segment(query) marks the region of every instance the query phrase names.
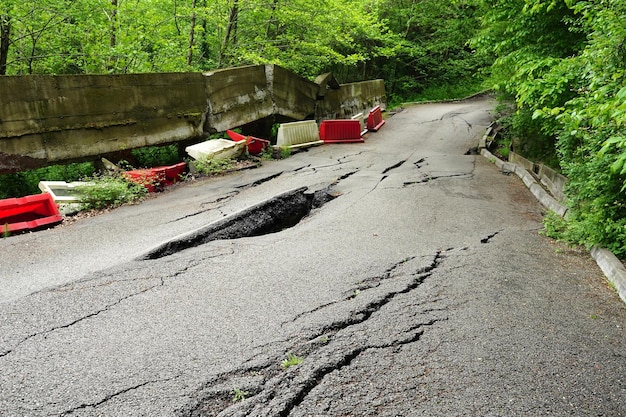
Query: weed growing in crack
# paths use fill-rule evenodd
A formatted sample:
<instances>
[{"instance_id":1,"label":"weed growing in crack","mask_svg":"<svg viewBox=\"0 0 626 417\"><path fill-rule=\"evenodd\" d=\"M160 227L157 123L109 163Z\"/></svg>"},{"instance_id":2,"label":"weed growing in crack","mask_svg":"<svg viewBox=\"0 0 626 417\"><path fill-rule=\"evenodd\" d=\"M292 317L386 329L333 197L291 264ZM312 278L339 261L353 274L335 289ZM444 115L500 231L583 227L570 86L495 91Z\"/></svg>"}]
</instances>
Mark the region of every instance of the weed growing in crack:
<instances>
[{"instance_id":1,"label":"weed growing in crack","mask_svg":"<svg viewBox=\"0 0 626 417\"><path fill-rule=\"evenodd\" d=\"M299 365L303 360L304 359L292 353L290 351L287 355L287 359L286 359L281 362L281 366L285 369L286 369L293 366Z\"/></svg>"},{"instance_id":2,"label":"weed growing in crack","mask_svg":"<svg viewBox=\"0 0 626 417\"><path fill-rule=\"evenodd\" d=\"M237 402L244 401L250 392L246 391L245 391L235 387L231 393L233 396L233 402Z\"/></svg>"},{"instance_id":3,"label":"weed growing in crack","mask_svg":"<svg viewBox=\"0 0 626 417\"><path fill-rule=\"evenodd\" d=\"M281 158L284 159L289 158L287 157L291 156L291 149L288 147L281 147L280 150Z\"/></svg>"},{"instance_id":4,"label":"weed growing in crack","mask_svg":"<svg viewBox=\"0 0 626 417\"><path fill-rule=\"evenodd\" d=\"M4 238L8 238L10 235L8 223L5 223L3 229L2 237Z\"/></svg>"},{"instance_id":5,"label":"weed growing in crack","mask_svg":"<svg viewBox=\"0 0 626 417\"><path fill-rule=\"evenodd\" d=\"M618 290L614 282L612 281L607 281L607 285L615 292L616 292L617 294Z\"/></svg>"},{"instance_id":6,"label":"weed growing in crack","mask_svg":"<svg viewBox=\"0 0 626 417\"><path fill-rule=\"evenodd\" d=\"M271 146L266 146L263 150L261 154L261 159L266 161L273 160L274 158L273 153L273 147Z\"/></svg>"}]
</instances>

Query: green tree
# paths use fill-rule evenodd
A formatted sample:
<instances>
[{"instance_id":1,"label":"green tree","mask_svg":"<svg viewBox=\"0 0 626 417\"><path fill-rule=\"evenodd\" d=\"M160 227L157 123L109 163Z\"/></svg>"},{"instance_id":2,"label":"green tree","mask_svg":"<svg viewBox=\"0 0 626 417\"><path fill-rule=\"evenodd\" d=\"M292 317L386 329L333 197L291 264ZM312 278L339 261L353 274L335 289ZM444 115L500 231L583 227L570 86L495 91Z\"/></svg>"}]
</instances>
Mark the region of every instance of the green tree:
<instances>
[{"instance_id":1,"label":"green tree","mask_svg":"<svg viewBox=\"0 0 626 417\"><path fill-rule=\"evenodd\" d=\"M626 171L625 167L626 155L626 48L626 5L621 1L610 1L597 4L579 2L574 6L589 25L590 32L588 44L578 57L580 84L575 97L561 108L553 110L562 126L559 136L558 147L562 166L570 181L568 192L570 213L564 235L568 240L589 246L600 245L608 248L618 255L626 255Z\"/></svg>"},{"instance_id":2,"label":"green tree","mask_svg":"<svg viewBox=\"0 0 626 417\"><path fill-rule=\"evenodd\" d=\"M479 29L482 12L482 4L472 1L455 1L445 2L434 0L411 1L397 0L385 0L381 6L380 18L386 21L396 37L394 60L389 60L384 57L377 62L381 72L392 81L388 87L391 94L406 97L432 86L444 86L467 82L472 82L473 77L481 75L481 69L486 66L486 56L475 51L468 43Z\"/></svg>"},{"instance_id":3,"label":"green tree","mask_svg":"<svg viewBox=\"0 0 626 417\"><path fill-rule=\"evenodd\" d=\"M330 70L343 82L382 77L388 80L389 89L402 95L434 83L450 83L476 72L481 62L465 43L476 27L479 10L468 1L439 2L432 0L409 2L398 0L322 0L315 2L304 0L74 0L0 0L0 69L8 74L63 73L117 73L171 71L193 71L250 64L275 63L309 78Z\"/></svg>"},{"instance_id":4,"label":"green tree","mask_svg":"<svg viewBox=\"0 0 626 417\"><path fill-rule=\"evenodd\" d=\"M513 117L517 124L521 148L530 143L538 143L543 153L556 153L560 167L570 180L566 190L569 215L565 222L559 222L556 236L577 244L605 246L618 255L626 255L626 130L626 88L624 83L626 74L626 4L621 0L595 2L568 0L516 0L497 2L483 19L483 30L473 43L494 56L493 83L496 89L513 99L517 109ZM549 230L555 231L556 222L548 219Z\"/></svg>"}]
</instances>

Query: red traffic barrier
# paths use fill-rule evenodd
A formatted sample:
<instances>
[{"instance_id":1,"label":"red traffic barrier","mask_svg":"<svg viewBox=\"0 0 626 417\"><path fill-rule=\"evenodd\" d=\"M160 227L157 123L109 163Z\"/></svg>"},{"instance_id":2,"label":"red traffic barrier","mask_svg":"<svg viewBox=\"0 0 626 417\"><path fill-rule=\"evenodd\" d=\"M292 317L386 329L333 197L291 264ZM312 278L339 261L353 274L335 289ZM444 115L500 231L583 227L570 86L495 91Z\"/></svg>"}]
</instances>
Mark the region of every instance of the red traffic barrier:
<instances>
[{"instance_id":1,"label":"red traffic barrier","mask_svg":"<svg viewBox=\"0 0 626 417\"><path fill-rule=\"evenodd\" d=\"M14 233L37 230L60 223L63 219L51 195L46 193L18 198L13 198L0 200L0 233Z\"/></svg>"},{"instance_id":2,"label":"red traffic barrier","mask_svg":"<svg viewBox=\"0 0 626 417\"><path fill-rule=\"evenodd\" d=\"M165 171L165 185L171 185L181 180L187 171L187 164L184 162L183 162L170 166L164 167Z\"/></svg>"},{"instance_id":3,"label":"red traffic barrier","mask_svg":"<svg viewBox=\"0 0 626 417\"><path fill-rule=\"evenodd\" d=\"M353 142L365 142L361 135L361 126L359 120L323 120L320 126L320 139L326 143L340 143L344 142L348 143Z\"/></svg>"},{"instance_id":4,"label":"red traffic barrier","mask_svg":"<svg viewBox=\"0 0 626 417\"><path fill-rule=\"evenodd\" d=\"M270 141L268 140L258 138L251 136L246 136L238 133L231 130L227 130L226 132L230 139L236 142L239 142L246 139L246 147L249 153L255 155L262 153L264 149L270 145Z\"/></svg>"},{"instance_id":5,"label":"red traffic barrier","mask_svg":"<svg viewBox=\"0 0 626 417\"><path fill-rule=\"evenodd\" d=\"M128 180L144 186L149 192L155 192L165 186L173 184L181 179L181 176L185 174L187 167L186 162L182 162L171 166L165 166L127 171L123 173L124 177Z\"/></svg>"},{"instance_id":6,"label":"red traffic barrier","mask_svg":"<svg viewBox=\"0 0 626 417\"><path fill-rule=\"evenodd\" d=\"M127 171L122 174L127 180L143 186L150 192L154 192L161 187L162 184L165 180L165 171L155 168L150 168L148 169L140 169Z\"/></svg>"},{"instance_id":7,"label":"red traffic barrier","mask_svg":"<svg viewBox=\"0 0 626 417\"><path fill-rule=\"evenodd\" d=\"M383 120L382 115L382 111L380 106L375 106L369 113L367 122L367 126L368 130L373 131L377 131L385 124L385 120Z\"/></svg>"}]
</instances>

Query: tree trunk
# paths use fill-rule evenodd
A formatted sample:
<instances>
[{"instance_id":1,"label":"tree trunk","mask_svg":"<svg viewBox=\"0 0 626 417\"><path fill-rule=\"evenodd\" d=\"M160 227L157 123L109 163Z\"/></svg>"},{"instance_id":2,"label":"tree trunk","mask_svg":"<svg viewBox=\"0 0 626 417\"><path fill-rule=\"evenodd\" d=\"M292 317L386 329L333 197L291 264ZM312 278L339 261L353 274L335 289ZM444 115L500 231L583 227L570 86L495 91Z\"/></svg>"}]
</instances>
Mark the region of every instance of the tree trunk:
<instances>
[{"instance_id":1,"label":"tree trunk","mask_svg":"<svg viewBox=\"0 0 626 417\"><path fill-rule=\"evenodd\" d=\"M108 59L107 68L109 72L114 72L116 67L116 57L113 50L116 46L117 42L116 34L117 28L117 20L118 4L118 0L110 0L111 6L111 12L109 16L109 38L110 54Z\"/></svg>"},{"instance_id":2,"label":"tree trunk","mask_svg":"<svg viewBox=\"0 0 626 417\"><path fill-rule=\"evenodd\" d=\"M187 57L187 66L191 66L193 59L193 52L194 40L196 20L196 15L195 11L196 7L196 0L192 0L192 12L190 25L189 40L188 50Z\"/></svg>"},{"instance_id":3,"label":"tree trunk","mask_svg":"<svg viewBox=\"0 0 626 417\"><path fill-rule=\"evenodd\" d=\"M113 48L116 46L116 40L117 16L118 0L111 0L111 4L112 8L110 18L110 40L109 38L110 47Z\"/></svg>"},{"instance_id":4,"label":"tree trunk","mask_svg":"<svg viewBox=\"0 0 626 417\"><path fill-rule=\"evenodd\" d=\"M7 71L7 64L9 48L11 25L10 16L6 15L2 15L0 18L0 75L6 75Z\"/></svg>"},{"instance_id":5,"label":"tree trunk","mask_svg":"<svg viewBox=\"0 0 626 417\"><path fill-rule=\"evenodd\" d=\"M203 17L201 20L201 25L203 29L203 34L204 34L200 40L200 44L199 47L200 51L200 55L198 58L199 62L204 62L210 59L211 55L211 46L209 43L206 35L209 31L208 23L207 19ZM206 9L206 0L201 0L201 6Z\"/></svg>"},{"instance_id":6,"label":"tree trunk","mask_svg":"<svg viewBox=\"0 0 626 417\"><path fill-rule=\"evenodd\" d=\"M274 23L276 9L278 5L278 0L273 0L273 1L270 7L271 12L267 23L266 32L266 39L270 40L271 39L275 38L276 33L275 32L272 36L271 32L271 28L273 21Z\"/></svg>"},{"instance_id":7,"label":"tree trunk","mask_svg":"<svg viewBox=\"0 0 626 417\"><path fill-rule=\"evenodd\" d=\"M226 31L222 45L219 58L218 67L222 67L224 63L229 44L235 45L237 41L237 25L239 9L239 0L234 0L230 12L229 19Z\"/></svg>"}]
</instances>

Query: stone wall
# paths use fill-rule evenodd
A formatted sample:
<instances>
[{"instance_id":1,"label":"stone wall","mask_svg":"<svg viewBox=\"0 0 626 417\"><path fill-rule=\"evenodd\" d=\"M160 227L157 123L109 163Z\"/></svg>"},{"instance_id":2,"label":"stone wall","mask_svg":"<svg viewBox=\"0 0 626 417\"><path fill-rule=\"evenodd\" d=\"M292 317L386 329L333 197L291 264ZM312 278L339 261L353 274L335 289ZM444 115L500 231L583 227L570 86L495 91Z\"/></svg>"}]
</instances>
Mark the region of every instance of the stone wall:
<instances>
[{"instance_id":1,"label":"stone wall","mask_svg":"<svg viewBox=\"0 0 626 417\"><path fill-rule=\"evenodd\" d=\"M260 65L200 73L177 73L109 75L49 76L0 76L0 174L58 163L94 159L100 155L147 146L204 138L207 133L223 131L275 115L295 120L349 117L376 105L385 103L384 83L380 80L343 85L336 89L320 92L321 86L280 67L272 65Z\"/></svg>"}]
</instances>

